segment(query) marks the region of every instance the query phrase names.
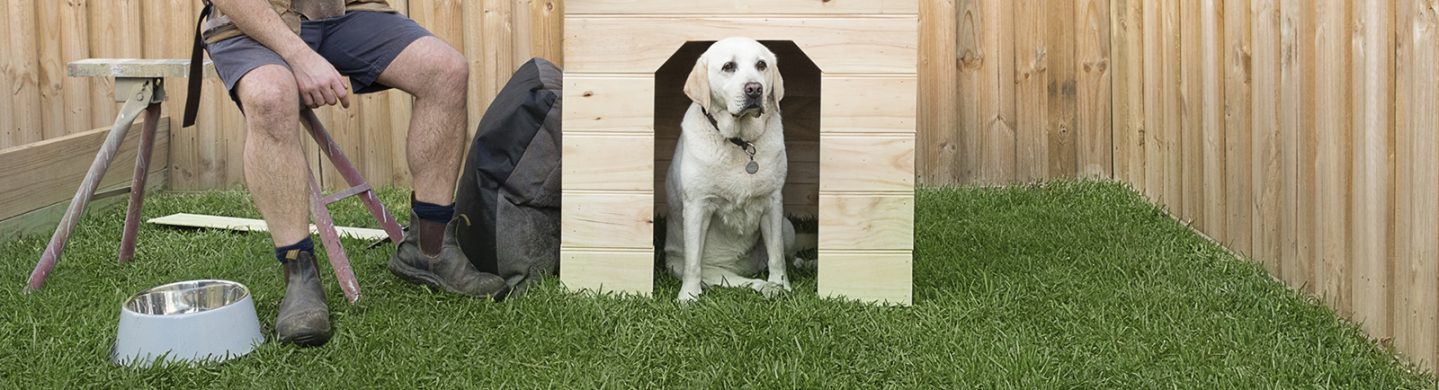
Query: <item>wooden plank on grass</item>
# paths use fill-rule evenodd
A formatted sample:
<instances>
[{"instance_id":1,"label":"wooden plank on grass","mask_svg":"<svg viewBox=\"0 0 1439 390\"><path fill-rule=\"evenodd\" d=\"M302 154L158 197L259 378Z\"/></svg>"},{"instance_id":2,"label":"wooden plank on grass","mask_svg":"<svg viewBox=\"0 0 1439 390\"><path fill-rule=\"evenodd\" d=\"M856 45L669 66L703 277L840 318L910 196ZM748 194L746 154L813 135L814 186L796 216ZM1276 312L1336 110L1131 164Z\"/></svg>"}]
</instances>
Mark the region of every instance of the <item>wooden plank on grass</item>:
<instances>
[{"instance_id":1,"label":"wooden plank on grass","mask_svg":"<svg viewBox=\"0 0 1439 390\"><path fill-rule=\"evenodd\" d=\"M1352 264L1350 279L1354 305L1354 319L1372 337L1381 339L1390 337L1390 262L1389 249L1392 244L1390 229L1393 209L1390 197L1392 192L1391 137L1393 130L1393 112L1394 30L1392 1L1355 7L1353 18L1358 21L1354 33L1352 71L1352 100L1355 108L1351 127L1354 158L1352 169L1352 196L1348 207L1352 210L1351 224L1353 245L1350 257Z\"/></svg>"},{"instance_id":2,"label":"wooden plank on grass","mask_svg":"<svg viewBox=\"0 0 1439 390\"><path fill-rule=\"evenodd\" d=\"M1227 168L1225 184L1227 213L1227 247L1245 256L1252 254L1251 241L1252 188L1250 164L1252 156L1250 152L1252 125L1250 121L1251 38L1250 13L1246 2L1228 1L1224 3L1225 76L1224 96L1225 106L1225 163Z\"/></svg>"},{"instance_id":3,"label":"wooden plank on grass","mask_svg":"<svg viewBox=\"0 0 1439 390\"><path fill-rule=\"evenodd\" d=\"M0 242L19 238L36 236L41 237L48 237L55 229L67 210L70 203L69 199L15 216L0 220ZM87 207L87 213L99 213L111 207L126 204L132 184L128 181L114 186L99 188ZM159 171L150 173L146 183L147 189L151 191L161 190L165 184L168 167L164 167Z\"/></svg>"},{"instance_id":4,"label":"wooden plank on grass","mask_svg":"<svg viewBox=\"0 0 1439 390\"><path fill-rule=\"evenodd\" d=\"M1081 0L1076 6L1075 66L1077 75L1077 119L1075 127L1077 176L1091 178L1114 178L1113 152L1112 113L1113 96L1110 69L1111 33L1110 2L1098 0Z\"/></svg>"},{"instance_id":5,"label":"wooden plank on grass","mask_svg":"<svg viewBox=\"0 0 1439 390\"><path fill-rule=\"evenodd\" d=\"M6 183L0 190L0 219L6 219L57 203L71 199L81 182L109 131L106 127L21 146L0 150L0 176L0 183ZM100 184L100 188L110 188L131 181L142 122L132 126ZM158 172L167 168L169 124L167 118L162 117L158 128L149 172Z\"/></svg>"},{"instance_id":6,"label":"wooden plank on grass","mask_svg":"<svg viewBox=\"0 0 1439 390\"><path fill-rule=\"evenodd\" d=\"M179 213L147 220L147 223L168 226L233 230L251 232L262 232L269 231L266 222L262 220L245 218ZM384 239L389 237L383 229L361 228L336 226L336 230L340 236L356 239L367 240L377 240ZM310 224L309 229L312 234L318 233L317 225Z\"/></svg>"}]
</instances>

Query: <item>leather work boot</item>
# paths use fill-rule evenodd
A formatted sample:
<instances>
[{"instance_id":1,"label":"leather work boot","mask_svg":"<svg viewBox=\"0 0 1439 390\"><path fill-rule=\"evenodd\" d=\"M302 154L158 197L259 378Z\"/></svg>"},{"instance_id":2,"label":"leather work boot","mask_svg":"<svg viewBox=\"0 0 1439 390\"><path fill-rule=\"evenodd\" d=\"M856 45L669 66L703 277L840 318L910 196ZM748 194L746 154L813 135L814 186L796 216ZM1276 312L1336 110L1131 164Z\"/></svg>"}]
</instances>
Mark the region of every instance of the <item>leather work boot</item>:
<instances>
[{"instance_id":1,"label":"leather work boot","mask_svg":"<svg viewBox=\"0 0 1439 390\"><path fill-rule=\"evenodd\" d=\"M510 289L505 280L497 275L482 272L475 268L463 253L455 238L455 221L445 224L422 220L411 211L411 226L389 263L389 268L394 274L407 281L458 294L474 297L502 300ZM439 239L434 235L443 235L438 248L431 248L430 253L437 253L432 256L427 254L422 245L425 238L432 240Z\"/></svg>"},{"instance_id":2,"label":"leather work boot","mask_svg":"<svg viewBox=\"0 0 1439 390\"><path fill-rule=\"evenodd\" d=\"M286 289L284 297L280 304L275 325L278 337L281 342L305 346L319 346L324 344L331 338L332 332L328 314L326 299L318 273L313 253L296 250L287 255L288 260L283 265L285 275Z\"/></svg>"}]
</instances>

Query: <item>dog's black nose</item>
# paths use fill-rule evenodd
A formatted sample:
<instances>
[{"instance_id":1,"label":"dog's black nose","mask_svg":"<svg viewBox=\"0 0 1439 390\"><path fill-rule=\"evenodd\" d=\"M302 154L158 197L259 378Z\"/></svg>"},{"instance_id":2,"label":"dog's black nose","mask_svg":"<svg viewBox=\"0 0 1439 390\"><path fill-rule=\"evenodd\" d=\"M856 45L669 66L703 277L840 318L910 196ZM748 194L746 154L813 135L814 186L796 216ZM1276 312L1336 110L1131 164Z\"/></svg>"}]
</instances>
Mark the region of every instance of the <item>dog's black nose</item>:
<instances>
[{"instance_id":1,"label":"dog's black nose","mask_svg":"<svg viewBox=\"0 0 1439 390\"><path fill-rule=\"evenodd\" d=\"M763 87L760 83L756 82L749 82L744 85L744 90L746 97L751 98L756 98L760 97L763 93Z\"/></svg>"}]
</instances>

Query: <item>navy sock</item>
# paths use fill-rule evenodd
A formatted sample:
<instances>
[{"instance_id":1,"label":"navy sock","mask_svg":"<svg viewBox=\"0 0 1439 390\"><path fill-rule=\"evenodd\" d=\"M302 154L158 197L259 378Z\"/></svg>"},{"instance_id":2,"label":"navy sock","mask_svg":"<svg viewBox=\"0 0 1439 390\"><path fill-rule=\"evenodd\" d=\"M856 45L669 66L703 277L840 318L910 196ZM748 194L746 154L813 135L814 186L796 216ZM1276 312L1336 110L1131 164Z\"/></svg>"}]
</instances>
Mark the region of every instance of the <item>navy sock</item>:
<instances>
[{"instance_id":1,"label":"navy sock","mask_svg":"<svg viewBox=\"0 0 1439 390\"><path fill-rule=\"evenodd\" d=\"M423 220L446 224L453 218L454 212L454 204L444 205L439 205L423 202L416 200L412 200L412 209L417 217Z\"/></svg>"},{"instance_id":2,"label":"navy sock","mask_svg":"<svg viewBox=\"0 0 1439 390\"><path fill-rule=\"evenodd\" d=\"M312 238L308 236L295 244L275 248L275 254L277 259L282 265L291 260L297 259L300 252L307 252L313 254L314 246Z\"/></svg>"}]
</instances>

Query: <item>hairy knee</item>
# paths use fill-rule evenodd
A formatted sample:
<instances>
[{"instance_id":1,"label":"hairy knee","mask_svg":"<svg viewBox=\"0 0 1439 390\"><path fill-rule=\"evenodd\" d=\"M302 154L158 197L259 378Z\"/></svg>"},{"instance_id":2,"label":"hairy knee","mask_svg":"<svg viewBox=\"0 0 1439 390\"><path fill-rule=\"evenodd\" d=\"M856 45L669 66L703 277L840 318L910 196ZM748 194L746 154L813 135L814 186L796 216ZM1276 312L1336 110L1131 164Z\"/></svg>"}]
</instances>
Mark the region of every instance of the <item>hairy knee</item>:
<instances>
[{"instance_id":1,"label":"hairy knee","mask_svg":"<svg viewBox=\"0 0 1439 390\"><path fill-rule=\"evenodd\" d=\"M462 55L450 48L444 48L447 50L435 50L427 64L427 69L423 72L429 82L424 95L463 103L467 91L469 79L469 72L468 63Z\"/></svg>"},{"instance_id":2,"label":"hairy knee","mask_svg":"<svg viewBox=\"0 0 1439 390\"><path fill-rule=\"evenodd\" d=\"M287 140L295 136L299 110L298 91L293 76L288 69L278 66L264 66L249 73L240 81L237 92L244 110L248 127L251 132L277 140Z\"/></svg>"}]
</instances>

